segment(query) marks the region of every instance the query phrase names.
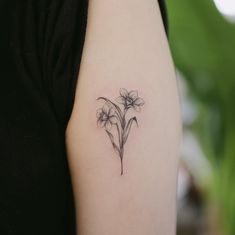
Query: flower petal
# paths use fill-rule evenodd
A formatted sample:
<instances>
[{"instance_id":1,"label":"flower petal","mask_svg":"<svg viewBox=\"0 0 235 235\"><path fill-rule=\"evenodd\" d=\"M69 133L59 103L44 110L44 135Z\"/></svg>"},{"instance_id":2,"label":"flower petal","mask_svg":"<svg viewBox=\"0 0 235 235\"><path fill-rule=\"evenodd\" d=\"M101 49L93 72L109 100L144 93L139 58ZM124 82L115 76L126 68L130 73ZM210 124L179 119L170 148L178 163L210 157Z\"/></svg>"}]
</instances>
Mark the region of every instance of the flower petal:
<instances>
[{"instance_id":1,"label":"flower petal","mask_svg":"<svg viewBox=\"0 0 235 235\"><path fill-rule=\"evenodd\" d=\"M108 131L109 130L112 128L112 123L108 120L107 122L106 120L105 127Z\"/></svg>"},{"instance_id":2,"label":"flower petal","mask_svg":"<svg viewBox=\"0 0 235 235\"><path fill-rule=\"evenodd\" d=\"M134 102L135 105L139 106L143 106L145 103L143 99L141 98L137 98Z\"/></svg>"},{"instance_id":3,"label":"flower petal","mask_svg":"<svg viewBox=\"0 0 235 235\"><path fill-rule=\"evenodd\" d=\"M114 108L111 107L109 111L109 117L115 115L115 111Z\"/></svg>"},{"instance_id":4,"label":"flower petal","mask_svg":"<svg viewBox=\"0 0 235 235\"><path fill-rule=\"evenodd\" d=\"M136 112L137 110L137 112L141 111L141 107L136 105L133 106L133 107Z\"/></svg>"},{"instance_id":5,"label":"flower petal","mask_svg":"<svg viewBox=\"0 0 235 235\"><path fill-rule=\"evenodd\" d=\"M109 122L110 120L111 124L113 124L117 123L117 117L113 115L109 117Z\"/></svg>"},{"instance_id":6,"label":"flower petal","mask_svg":"<svg viewBox=\"0 0 235 235\"><path fill-rule=\"evenodd\" d=\"M105 121L103 121L100 119L98 119L97 122L98 127L102 127L100 128L104 127L105 123Z\"/></svg>"},{"instance_id":7,"label":"flower petal","mask_svg":"<svg viewBox=\"0 0 235 235\"><path fill-rule=\"evenodd\" d=\"M134 99L138 98L138 93L135 89L134 91L130 91L128 95L131 99L136 100Z\"/></svg>"},{"instance_id":8,"label":"flower petal","mask_svg":"<svg viewBox=\"0 0 235 235\"><path fill-rule=\"evenodd\" d=\"M126 97L128 96L128 92L125 88L121 88L120 91L119 91L121 96Z\"/></svg>"},{"instance_id":9,"label":"flower petal","mask_svg":"<svg viewBox=\"0 0 235 235\"><path fill-rule=\"evenodd\" d=\"M125 104L125 98L122 96L118 96L120 97L116 98L116 102L117 102L121 104Z\"/></svg>"},{"instance_id":10,"label":"flower petal","mask_svg":"<svg viewBox=\"0 0 235 235\"><path fill-rule=\"evenodd\" d=\"M96 113L96 117L99 118L100 117L102 112L103 112L102 108L101 107L100 109L98 109Z\"/></svg>"},{"instance_id":11,"label":"flower petal","mask_svg":"<svg viewBox=\"0 0 235 235\"><path fill-rule=\"evenodd\" d=\"M110 109L110 106L106 103L105 103L102 108L102 111L106 114L108 114Z\"/></svg>"}]
</instances>

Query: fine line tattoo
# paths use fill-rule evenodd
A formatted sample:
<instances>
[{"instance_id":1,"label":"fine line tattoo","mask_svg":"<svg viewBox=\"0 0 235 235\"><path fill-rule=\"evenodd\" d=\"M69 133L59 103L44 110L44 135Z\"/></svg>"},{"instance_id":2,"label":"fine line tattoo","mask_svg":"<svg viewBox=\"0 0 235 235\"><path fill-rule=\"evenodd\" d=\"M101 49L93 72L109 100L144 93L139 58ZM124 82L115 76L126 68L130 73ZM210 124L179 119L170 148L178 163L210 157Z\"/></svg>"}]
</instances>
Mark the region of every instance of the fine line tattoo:
<instances>
[{"instance_id":1,"label":"fine line tattoo","mask_svg":"<svg viewBox=\"0 0 235 235\"><path fill-rule=\"evenodd\" d=\"M118 154L120 158L121 164L121 175L123 175L123 165L124 147L129 135L133 122L138 126L137 118L135 116L128 119L126 115L129 110L132 109L136 111L140 111L142 106L145 104L144 100L138 96L138 91L134 90L128 92L126 89L122 88L120 90L120 96L116 100L116 104L107 98L103 97L98 97L97 100L103 100L104 102L103 107L97 110L96 117L97 115L97 126L104 128L111 142L114 149ZM116 136L116 141L115 139Z\"/></svg>"}]
</instances>

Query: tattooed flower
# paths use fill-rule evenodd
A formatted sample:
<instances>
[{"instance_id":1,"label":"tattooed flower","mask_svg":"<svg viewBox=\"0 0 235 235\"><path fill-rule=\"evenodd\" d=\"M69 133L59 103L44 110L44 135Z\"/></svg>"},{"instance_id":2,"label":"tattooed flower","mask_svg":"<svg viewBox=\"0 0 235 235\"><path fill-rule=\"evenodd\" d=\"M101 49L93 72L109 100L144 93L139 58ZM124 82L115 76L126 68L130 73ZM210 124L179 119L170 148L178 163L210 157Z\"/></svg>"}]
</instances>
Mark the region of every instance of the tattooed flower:
<instances>
[{"instance_id":1,"label":"tattooed flower","mask_svg":"<svg viewBox=\"0 0 235 235\"><path fill-rule=\"evenodd\" d=\"M112 125L116 123L117 121L117 120L114 109L106 104L103 104L105 105L101 108L97 110L97 122L98 126L103 127L104 127L109 130L111 129Z\"/></svg>"},{"instance_id":2,"label":"tattooed flower","mask_svg":"<svg viewBox=\"0 0 235 235\"><path fill-rule=\"evenodd\" d=\"M138 92L136 91L132 91L128 92L126 89L122 88L120 90L120 95L116 100L118 103L123 104L125 109L133 108L137 111L140 111L142 106L144 105L144 100L142 98L138 97Z\"/></svg>"},{"instance_id":3,"label":"tattooed flower","mask_svg":"<svg viewBox=\"0 0 235 235\"><path fill-rule=\"evenodd\" d=\"M120 95L117 99L117 102L124 105L124 109L114 102L107 98L101 96L96 99L104 102L103 107L97 110L97 124L101 127L105 127L105 131L107 134L115 151L118 155L120 159L121 165L121 175L123 175L123 166L124 148L126 143L133 124L134 122L138 126L138 122L136 116L126 115L129 109L132 108L140 112L140 107L144 105L144 100L138 96L137 91L132 91L128 92L125 88L120 89ZM116 128L111 129L113 124Z\"/></svg>"}]
</instances>

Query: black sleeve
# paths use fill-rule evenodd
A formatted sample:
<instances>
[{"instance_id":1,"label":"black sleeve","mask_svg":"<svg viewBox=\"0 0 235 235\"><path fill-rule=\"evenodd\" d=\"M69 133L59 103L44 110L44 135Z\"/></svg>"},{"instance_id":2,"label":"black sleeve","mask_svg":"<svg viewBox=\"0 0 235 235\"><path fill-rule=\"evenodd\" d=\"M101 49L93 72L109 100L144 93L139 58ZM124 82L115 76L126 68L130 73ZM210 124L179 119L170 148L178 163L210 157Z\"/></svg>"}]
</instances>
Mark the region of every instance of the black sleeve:
<instances>
[{"instance_id":1,"label":"black sleeve","mask_svg":"<svg viewBox=\"0 0 235 235\"><path fill-rule=\"evenodd\" d=\"M74 98L75 86L79 68L85 34L87 14L87 0L38 0L26 0L24 1L16 1L13 28L12 42L18 71L21 75L21 79L27 84L32 83L32 86L44 95L48 100L50 106L63 130L65 129L70 115Z\"/></svg>"}]
</instances>

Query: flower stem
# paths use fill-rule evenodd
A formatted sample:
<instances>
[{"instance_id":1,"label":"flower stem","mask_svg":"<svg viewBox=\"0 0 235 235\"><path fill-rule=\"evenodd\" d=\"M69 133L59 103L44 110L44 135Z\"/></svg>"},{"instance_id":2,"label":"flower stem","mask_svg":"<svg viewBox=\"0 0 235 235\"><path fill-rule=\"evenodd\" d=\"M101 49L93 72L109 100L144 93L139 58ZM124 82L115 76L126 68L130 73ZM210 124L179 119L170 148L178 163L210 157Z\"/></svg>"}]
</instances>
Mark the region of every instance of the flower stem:
<instances>
[{"instance_id":1,"label":"flower stem","mask_svg":"<svg viewBox=\"0 0 235 235\"><path fill-rule=\"evenodd\" d=\"M125 108L123 114L122 119L122 123L121 127L122 127L121 131L120 146L120 152L121 168L121 175L123 175L123 163L124 147L124 138L126 127L126 114L128 110L129 109Z\"/></svg>"},{"instance_id":2,"label":"flower stem","mask_svg":"<svg viewBox=\"0 0 235 235\"><path fill-rule=\"evenodd\" d=\"M122 145L122 148L120 150L120 154L121 168L121 175L123 175L123 159L124 149Z\"/></svg>"},{"instance_id":3,"label":"flower stem","mask_svg":"<svg viewBox=\"0 0 235 235\"><path fill-rule=\"evenodd\" d=\"M121 159L121 175L123 175L123 159Z\"/></svg>"}]
</instances>

